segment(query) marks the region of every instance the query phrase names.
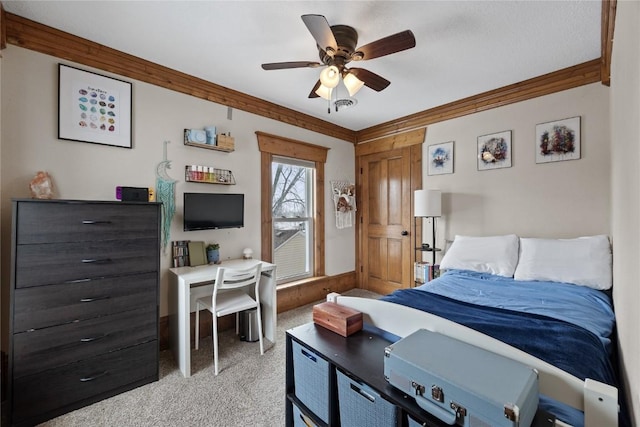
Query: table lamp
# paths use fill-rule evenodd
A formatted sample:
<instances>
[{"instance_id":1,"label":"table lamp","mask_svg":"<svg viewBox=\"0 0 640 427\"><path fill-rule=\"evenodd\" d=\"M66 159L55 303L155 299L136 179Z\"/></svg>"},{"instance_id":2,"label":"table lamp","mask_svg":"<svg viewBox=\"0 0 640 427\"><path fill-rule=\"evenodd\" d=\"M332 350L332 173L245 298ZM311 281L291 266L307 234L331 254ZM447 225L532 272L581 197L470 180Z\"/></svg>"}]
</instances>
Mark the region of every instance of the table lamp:
<instances>
[{"instance_id":1,"label":"table lamp","mask_svg":"<svg viewBox=\"0 0 640 427\"><path fill-rule=\"evenodd\" d=\"M434 266L436 262L436 252L440 250L436 248L436 234L435 217L442 217L441 206L441 190L415 190L414 195L414 217L416 218L421 217L432 218L432 246L427 251L432 251L432 262ZM416 234L416 240L417 238L417 227L413 234Z\"/></svg>"}]
</instances>

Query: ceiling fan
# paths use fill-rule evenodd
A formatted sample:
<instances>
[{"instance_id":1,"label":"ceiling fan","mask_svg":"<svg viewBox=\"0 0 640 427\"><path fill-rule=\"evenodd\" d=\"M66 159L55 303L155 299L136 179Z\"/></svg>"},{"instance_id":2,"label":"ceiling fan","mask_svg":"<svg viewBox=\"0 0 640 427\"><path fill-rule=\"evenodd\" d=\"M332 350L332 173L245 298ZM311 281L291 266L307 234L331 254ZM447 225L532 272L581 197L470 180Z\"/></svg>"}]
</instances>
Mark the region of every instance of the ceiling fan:
<instances>
[{"instance_id":1,"label":"ceiling fan","mask_svg":"<svg viewBox=\"0 0 640 427\"><path fill-rule=\"evenodd\" d=\"M362 68L349 68L345 67L352 61L359 61L373 59L415 47L416 43L414 35L409 29L386 37L357 48L358 36L357 31L352 27L345 25L336 25L330 26L324 15L305 14L301 18L316 41L321 62L297 61L261 64L264 70L275 70L295 68L315 68L324 65L328 66L321 72L319 79L309 94L309 98L321 97L330 100L332 91L342 79L351 97L364 85L378 92L383 90L390 84L388 80L372 72Z\"/></svg>"}]
</instances>

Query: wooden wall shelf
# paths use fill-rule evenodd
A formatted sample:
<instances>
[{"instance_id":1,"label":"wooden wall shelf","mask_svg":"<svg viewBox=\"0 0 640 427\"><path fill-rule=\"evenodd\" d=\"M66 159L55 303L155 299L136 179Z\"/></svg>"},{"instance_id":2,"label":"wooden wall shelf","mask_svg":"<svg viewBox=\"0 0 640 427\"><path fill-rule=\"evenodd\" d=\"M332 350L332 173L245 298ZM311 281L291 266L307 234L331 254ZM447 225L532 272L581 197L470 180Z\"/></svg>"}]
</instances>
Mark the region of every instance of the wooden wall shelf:
<instances>
[{"instance_id":1,"label":"wooden wall shelf","mask_svg":"<svg viewBox=\"0 0 640 427\"><path fill-rule=\"evenodd\" d=\"M188 129L184 129L184 145L207 149L212 150L226 152L233 152L235 148L235 142L233 137L225 135L217 135L216 141L217 143L216 145L193 142L188 140Z\"/></svg>"},{"instance_id":2,"label":"wooden wall shelf","mask_svg":"<svg viewBox=\"0 0 640 427\"><path fill-rule=\"evenodd\" d=\"M214 145L204 144L189 142L185 142L184 145L192 146L200 148L203 148L211 150L226 152L232 152L235 150L232 148L227 148Z\"/></svg>"}]
</instances>

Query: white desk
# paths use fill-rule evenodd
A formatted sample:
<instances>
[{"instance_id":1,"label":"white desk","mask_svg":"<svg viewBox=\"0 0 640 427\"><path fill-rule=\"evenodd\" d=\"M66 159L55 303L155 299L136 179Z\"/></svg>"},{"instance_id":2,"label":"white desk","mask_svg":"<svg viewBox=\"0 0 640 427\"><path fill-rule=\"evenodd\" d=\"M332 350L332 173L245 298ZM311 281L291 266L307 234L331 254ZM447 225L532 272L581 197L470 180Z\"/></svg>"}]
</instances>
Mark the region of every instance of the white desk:
<instances>
[{"instance_id":1,"label":"white desk","mask_svg":"<svg viewBox=\"0 0 640 427\"><path fill-rule=\"evenodd\" d=\"M205 265L193 267L186 267L170 268L170 283L169 296L172 303L170 316L170 340L172 351L181 371L186 378L191 376L190 312L195 311L195 300L213 293L213 284L219 267L239 268L248 268L257 263L262 263L262 275L260 283L260 298L263 321L263 330L265 338L275 344L277 311L276 296L276 265L258 260L248 260L238 259L225 261L217 265Z\"/></svg>"}]
</instances>

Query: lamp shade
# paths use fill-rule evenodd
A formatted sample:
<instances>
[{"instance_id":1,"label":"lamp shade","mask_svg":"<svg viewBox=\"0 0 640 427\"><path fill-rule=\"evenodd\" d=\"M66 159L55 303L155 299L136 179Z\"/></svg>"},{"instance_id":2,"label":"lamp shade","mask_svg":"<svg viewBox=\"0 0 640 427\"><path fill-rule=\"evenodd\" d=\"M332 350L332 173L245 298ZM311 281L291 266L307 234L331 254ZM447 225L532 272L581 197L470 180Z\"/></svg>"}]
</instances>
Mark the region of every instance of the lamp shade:
<instances>
[{"instance_id":1,"label":"lamp shade","mask_svg":"<svg viewBox=\"0 0 640 427\"><path fill-rule=\"evenodd\" d=\"M353 96L364 86L364 82L360 80L352 73L347 73L343 80L343 81L349 93L349 96Z\"/></svg>"},{"instance_id":2,"label":"lamp shade","mask_svg":"<svg viewBox=\"0 0 640 427\"><path fill-rule=\"evenodd\" d=\"M332 89L325 86L321 84L315 92L318 96L327 100L330 100L332 92Z\"/></svg>"},{"instance_id":3,"label":"lamp shade","mask_svg":"<svg viewBox=\"0 0 640 427\"><path fill-rule=\"evenodd\" d=\"M414 195L414 217L439 217L442 215L441 206L441 190L415 190Z\"/></svg>"},{"instance_id":4,"label":"lamp shade","mask_svg":"<svg viewBox=\"0 0 640 427\"><path fill-rule=\"evenodd\" d=\"M339 70L335 65L331 65L322 70L320 74L320 80L323 85L328 88L335 88L339 84L340 78L340 74Z\"/></svg>"}]
</instances>

